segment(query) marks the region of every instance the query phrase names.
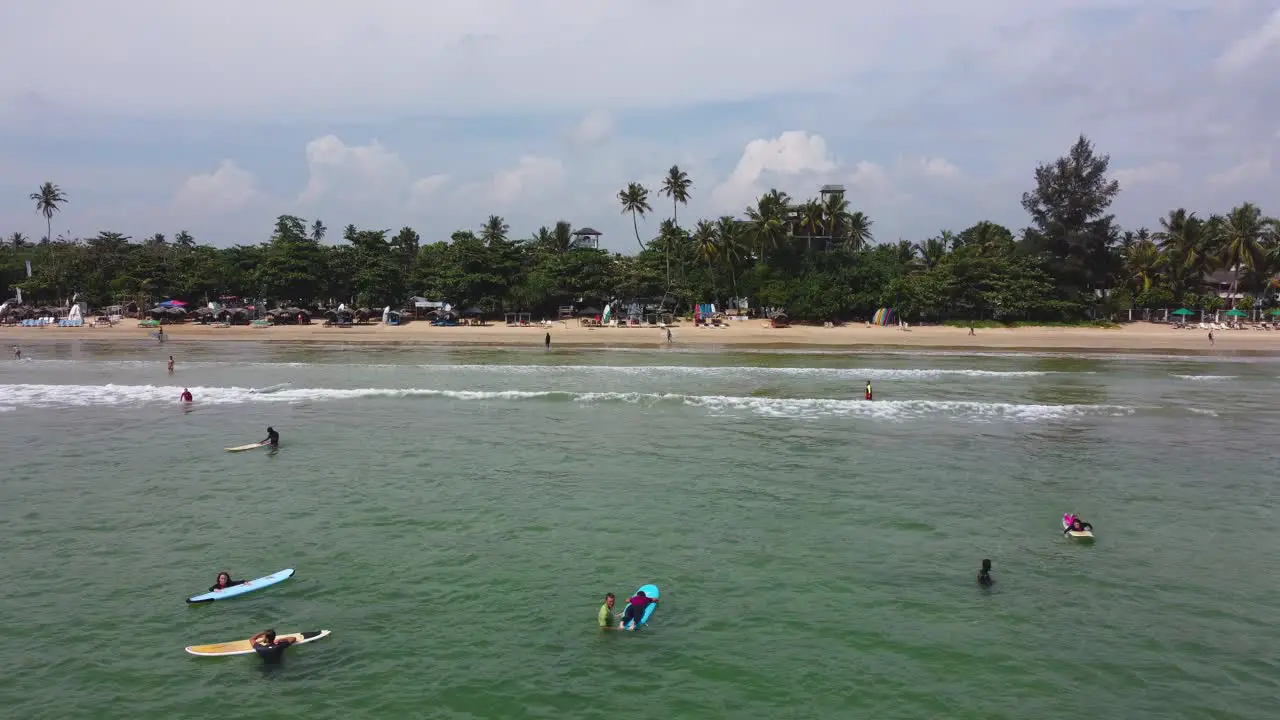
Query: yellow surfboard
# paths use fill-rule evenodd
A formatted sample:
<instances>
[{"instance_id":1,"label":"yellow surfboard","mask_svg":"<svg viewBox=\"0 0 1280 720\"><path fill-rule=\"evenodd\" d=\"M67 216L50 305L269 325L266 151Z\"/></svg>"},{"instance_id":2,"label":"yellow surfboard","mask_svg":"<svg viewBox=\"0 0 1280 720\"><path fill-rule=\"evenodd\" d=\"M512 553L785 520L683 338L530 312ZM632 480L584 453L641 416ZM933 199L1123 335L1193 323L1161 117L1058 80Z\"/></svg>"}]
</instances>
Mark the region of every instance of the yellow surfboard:
<instances>
[{"instance_id":1,"label":"yellow surfboard","mask_svg":"<svg viewBox=\"0 0 1280 720\"><path fill-rule=\"evenodd\" d=\"M248 639L236 641L204 645L189 646L184 649L190 654L205 657L215 657L254 654L254 650ZM277 639L290 639L296 644L305 644L328 636L331 630L308 631L287 634L283 633L277 634Z\"/></svg>"}]
</instances>

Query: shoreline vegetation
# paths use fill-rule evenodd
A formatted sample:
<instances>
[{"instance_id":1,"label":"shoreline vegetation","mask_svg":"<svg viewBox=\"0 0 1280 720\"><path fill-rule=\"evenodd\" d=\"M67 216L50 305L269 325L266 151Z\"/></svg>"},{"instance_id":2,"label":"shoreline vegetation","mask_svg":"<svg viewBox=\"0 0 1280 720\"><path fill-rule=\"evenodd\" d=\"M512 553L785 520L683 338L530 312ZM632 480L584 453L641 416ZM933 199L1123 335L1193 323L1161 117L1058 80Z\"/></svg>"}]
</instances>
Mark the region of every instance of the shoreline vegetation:
<instances>
[{"instance_id":1,"label":"shoreline vegetation","mask_svg":"<svg viewBox=\"0 0 1280 720\"><path fill-rule=\"evenodd\" d=\"M229 321L232 326L267 318L275 325L305 324L322 316L343 324L340 313L355 308L356 320L382 315L380 307L415 315L427 306L433 323L520 315L525 320L591 315L641 325L665 324L696 313L738 326L731 316L749 308L752 318L857 326L869 319L884 325L909 324L894 344L925 344L925 339L944 336L924 326L982 327L990 342L1030 342L1006 339L1009 326L1032 325L1010 339L1058 325L1072 334L1082 322L1174 321L1203 329L1252 326L1274 333L1270 320L1280 321L1280 223L1249 202L1204 218L1180 207L1160 220L1156 231L1121 229L1109 211L1121 187L1108 173L1110 160L1081 135L1064 156L1037 166L1021 204L1031 223L1017 231L983 219L966 229L917 241L876 241L871 217L852 206L843 186L823 185L816 198L802 201L774 188L737 216L680 221L696 186L677 165L669 169L653 195L650 189L632 181L617 194L620 212L631 217L638 250L633 256L599 249L600 232L563 221L515 239L504 218L492 214L478 231L458 230L447 240L426 243L410 226L395 232L347 225L337 243L321 221L282 214L266 242L222 248L199 244L187 231L135 241L121 232L101 231L94 238L46 238L32 245L21 232L0 243L0 287L20 291L0 321L57 316L74 301L86 304L85 316L147 314L182 329L190 319ZM749 342L827 345L859 342L856 334L799 330ZM50 229L53 216L71 205L66 193L51 181L29 196ZM638 220L664 212L655 237L644 237ZM1180 335L1149 336L1158 345L1195 346ZM569 335L569 341L597 344L605 334ZM633 344L624 334L645 331L631 327L609 336L611 342ZM1247 342L1221 335L1223 344Z\"/></svg>"},{"instance_id":2,"label":"shoreline vegetation","mask_svg":"<svg viewBox=\"0 0 1280 720\"><path fill-rule=\"evenodd\" d=\"M829 328L820 326L767 327L763 320L744 320L717 328L685 323L673 326L670 346L663 328L587 327L571 321L524 327L500 325L439 327L423 322L387 327L378 323L348 327L327 327L317 324L267 327L188 325L165 326L165 343L157 342L155 328L139 327L130 320L112 327L0 327L0 343L24 347L73 342L129 345L150 344L162 347L192 343L250 342L290 344L367 344L445 346L483 346L542 350L546 333L552 336L552 348L702 349L707 351L764 350L803 350L848 351L913 348L925 351L1124 352L1179 352L1212 355L1280 355L1280 332L1233 330L1216 333L1212 345L1204 332L1150 323L1133 323L1117 328L1085 327L1051 327L977 328L971 336L967 327L921 326L907 329L851 324Z\"/></svg>"}]
</instances>

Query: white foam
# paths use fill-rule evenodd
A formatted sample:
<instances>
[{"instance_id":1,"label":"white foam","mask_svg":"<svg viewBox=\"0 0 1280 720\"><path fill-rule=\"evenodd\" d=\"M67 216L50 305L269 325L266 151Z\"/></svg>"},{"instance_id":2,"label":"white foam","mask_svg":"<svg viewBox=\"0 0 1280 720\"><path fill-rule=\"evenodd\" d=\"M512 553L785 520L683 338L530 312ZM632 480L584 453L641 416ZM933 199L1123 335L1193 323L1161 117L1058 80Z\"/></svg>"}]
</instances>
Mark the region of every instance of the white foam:
<instances>
[{"instance_id":1,"label":"white foam","mask_svg":"<svg viewBox=\"0 0 1280 720\"><path fill-rule=\"evenodd\" d=\"M1197 381L1221 381L1237 379L1238 376L1232 375L1198 375L1174 374L1173 377L1186 380Z\"/></svg>"},{"instance_id":2,"label":"white foam","mask_svg":"<svg viewBox=\"0 0 1280 720\"><path fill-rule=\"evenodd\" d=\"M1028 422L1090 416L1131 415L1133 408L1105 405L1052 405L924 400L865 401L858 399L755 397L681 394L677 393L442 390L422 388L299 388L268 394L253 393L250 388L191 387L196 403L206 405L347 401L376 398L438 398L474 402L512 402L534 400L560 400L586 404L625 403L648 406L668 403L703 409L714 415L748 414L774 418L812 419L828 417L864 417L890 421L902 421L942 415L964 420ZM129 385L0 385L0 395L20 406L44 408L97 405L122 407L177 403L180 390L177 386Z\"/></svg>"}]
</instances>

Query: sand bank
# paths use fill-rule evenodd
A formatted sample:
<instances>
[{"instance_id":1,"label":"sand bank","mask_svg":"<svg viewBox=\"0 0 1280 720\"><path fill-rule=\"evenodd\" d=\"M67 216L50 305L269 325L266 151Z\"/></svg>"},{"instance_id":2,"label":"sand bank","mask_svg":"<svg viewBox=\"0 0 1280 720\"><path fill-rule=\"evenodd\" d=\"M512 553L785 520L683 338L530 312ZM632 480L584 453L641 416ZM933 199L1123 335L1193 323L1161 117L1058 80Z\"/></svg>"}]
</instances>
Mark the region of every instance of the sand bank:
<instances>
[{"instance_id":1,"label":"sand bank","mask_svg":"<svg viewBox=\"0 0 1280 720\"><path fill-rule=\"evenodd\" d=\"M759 321L748 321L721 328L694 327L690 322L672 328L673 343L676 347L853 350L881 347L989 350L1064 351L1180 351L1187 352L1280 354L1280 331L1230 330L1216 331L1212 346L1204 330L1176 330L1164 325L1136 323L1117 329L1032 327L1011 329L979 329L972 337L965 328L935 327L891 328L858 325L830 328L808 326L774 329ZM173 343L235 341L298 343L383 343L512 346L541 346L548 331L555 347L664 347L667 342L665 330L654 328L590 328L557 321L551 328L496 325L473 327L434 327L422 322L398 326L371 325L342 328L313 325L259 328L188 325L165 326L166 339ZM108 328L0 327L0 343L15 344L79 341L108 342L154 342L154 328L139 328L133 320Z\"/></svg>"}]
</instances>

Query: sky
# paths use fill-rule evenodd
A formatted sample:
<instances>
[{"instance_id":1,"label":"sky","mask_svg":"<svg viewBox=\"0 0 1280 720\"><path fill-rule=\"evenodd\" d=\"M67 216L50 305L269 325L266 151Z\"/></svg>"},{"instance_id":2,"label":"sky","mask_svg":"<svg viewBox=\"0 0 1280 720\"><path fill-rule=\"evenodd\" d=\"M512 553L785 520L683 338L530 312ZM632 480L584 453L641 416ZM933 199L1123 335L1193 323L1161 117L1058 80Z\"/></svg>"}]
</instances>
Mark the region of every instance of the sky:
<instances>
[{"instance_id":1,"label":"sky","mask_svg":"<svg viewBox=\"0 0 1280 720\"><path fill-rule=\"evenodd\" d=\"M852 208L870 215L876 241L919 240L986 219L1021 229L1029 220L1019 204L1037 165L1063 155L1082 132L1109 156L1123 191L1113 208L1124 228L1152 227L1175 206L1208 215L1249 200L1280 216L1280 0L899 0L891 3L856 0L437 0L419 5L398 0L43 0L0 4L0 67L23 70L0 73L0 233L43 237L46 225L28 196L45 180L59 184L70 200L54 220L54 235L89 237L104 229L140 237L188 230L200 241L222 246L266 241L277 214L324 220L335 240L346 223L377 229L413 226L428 243L501 215L517 238L560 220L602 231L601 246L626 253L639 247L630 216L622 216L616 193L631 180L651 188L653 212L639 223L645 241L671 213L671 202L655 193L667 168L676 163L692 177L692 197L680 220L738 214L770 187L809 198L825 183L843 184Z\"/></svg>"}]
</instances>

